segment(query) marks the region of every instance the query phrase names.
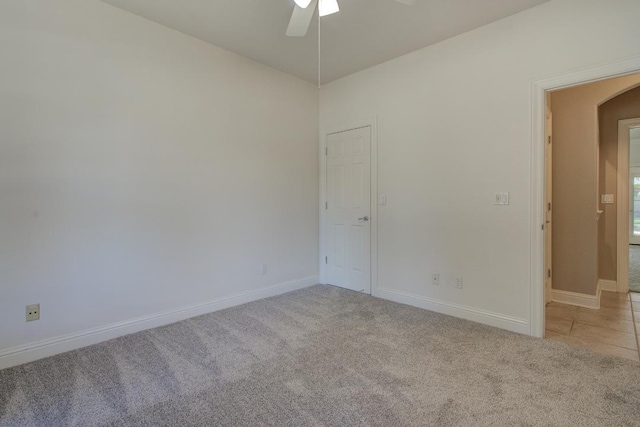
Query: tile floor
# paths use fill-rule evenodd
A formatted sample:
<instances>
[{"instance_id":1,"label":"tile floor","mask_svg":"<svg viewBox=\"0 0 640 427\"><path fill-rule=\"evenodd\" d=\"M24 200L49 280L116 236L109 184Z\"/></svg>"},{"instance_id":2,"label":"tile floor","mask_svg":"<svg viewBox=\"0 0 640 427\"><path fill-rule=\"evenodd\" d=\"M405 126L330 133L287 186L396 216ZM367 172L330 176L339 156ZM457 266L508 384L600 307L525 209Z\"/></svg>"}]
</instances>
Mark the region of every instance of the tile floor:
<instances>
[{"instance_id":1,"label":"tile floor","mask_svg":"<svg viewBox=\"0 0 640 427\"><path fill-rule=\"evenodd\" d=\"M640 339L640 293L623 294L611 292L602 292L601 299L601 308L596 310L553 302L549 303L546 307L546 333L545 338L590 349L605 354L617 356L640 362L640 348L638 343Z\"/></svg>"}]
</instances>

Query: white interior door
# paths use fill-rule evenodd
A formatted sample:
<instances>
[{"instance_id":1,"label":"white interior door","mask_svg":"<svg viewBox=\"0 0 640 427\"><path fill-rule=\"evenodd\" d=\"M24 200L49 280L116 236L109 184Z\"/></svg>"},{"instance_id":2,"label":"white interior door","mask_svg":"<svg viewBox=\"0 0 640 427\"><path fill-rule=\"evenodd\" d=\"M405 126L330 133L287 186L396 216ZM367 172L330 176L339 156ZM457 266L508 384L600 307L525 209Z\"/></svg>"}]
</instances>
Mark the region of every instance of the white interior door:
<instances>
[{"instance_id":1,"label":"white interior door","mask_svg":"<svg viewBox=\"0 0 640 427\"><path fill-rule=\"evenodd\" d=\"M545 131L546 135L545 158L545 249L545 303L550 303L552 295L552 229L553 225L552 220L552 149L552 114L550 108L548 98L546 113L546 122Z\"/></svg>"},{"instance_id":2,"label":"white interior door","mask_svg":"<svg viewBox=\"0 0 640 427\"><path fill-rule=\"evenodd\" d=\"M371 294L370 250L371 182L371 126L327 135L327 196L326 259L325 257L327 281L330 284Z\"/></svg>"}]
</instances>

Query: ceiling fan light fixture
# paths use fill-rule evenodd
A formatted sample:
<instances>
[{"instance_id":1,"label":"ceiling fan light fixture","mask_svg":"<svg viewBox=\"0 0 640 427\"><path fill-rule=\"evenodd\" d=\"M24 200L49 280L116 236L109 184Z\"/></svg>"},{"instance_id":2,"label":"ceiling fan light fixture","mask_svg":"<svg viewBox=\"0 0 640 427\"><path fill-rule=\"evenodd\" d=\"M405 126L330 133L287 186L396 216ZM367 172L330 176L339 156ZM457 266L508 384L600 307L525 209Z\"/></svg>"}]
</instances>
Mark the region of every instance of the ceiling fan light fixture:
<instances>
[{"instance_id":1,"label":"ceiling fan light fixture","mask_svg":"<svg viewBox=\"0 0 640 427\"><path fill-rule=\"evenodd\" d=\"M311 2L311 0L294 0L296 5L303 9L306 9L309 5Z\"/></svg>"},{"instance_id":2,"label":"ceiling fan light fixture","mask_svg":"<svg viewBox=\"0 0 640 427\"><path fill-rule=\"evenodd\" d=\"M339 7L337 1L338 0L319 0L319 14L321 17L329 15L334 13L339 12Z\"/></svg>"}]
</instances>

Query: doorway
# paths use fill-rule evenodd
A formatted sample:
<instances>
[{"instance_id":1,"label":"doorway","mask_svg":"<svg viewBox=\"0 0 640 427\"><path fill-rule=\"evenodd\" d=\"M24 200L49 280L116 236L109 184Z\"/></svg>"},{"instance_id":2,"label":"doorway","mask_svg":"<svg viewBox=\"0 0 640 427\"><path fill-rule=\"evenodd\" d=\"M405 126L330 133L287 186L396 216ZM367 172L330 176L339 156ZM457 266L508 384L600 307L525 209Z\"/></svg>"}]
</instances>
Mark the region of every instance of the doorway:
<instances>
[{"instance_id":1,"label":"doorway","mask_svg":"<svg viewBox=\"0 0 640 427\"><path fill-rule=\"evenodd\" d=\"M325 281L329 284L365 293L371 294L371 234L372 226L371 168L372 126L365 126L357 128L331 133L326 136L326 157L325 244Z\"/></svg>"},{"instance_id":2,"label":"doorway","mask_svg":"<svg viewBox=\"0 0 640 427\"><path fill-rule=\"evenodd\" d=\"M553 246L553 285L551 302L546 305L545 338L607 354L638 361L640 357L636 336L638 332L633 319L637 303L629 293L627 274L620 275L615 262L633 260L633 249L640 247L628 244L640 241L640 138L636 152L632 143L636 130L640 131L640 119L625 119L634 115L640 107L640 75L632 74L627 76L598 81L551 92L552 132L546 129L545 146L551 145L550 133L558 150L553 150L553 172L550 176L551 156L545 155L545 188L547 197L553 188L554 227ZM546 221L545 240L547 246L551 228L550 223ZM634 265L632 261L626 272L631 280ZM616 227L624 229L622 238ZM640 262L638 262L638 278L640 283ZM553 179L554 185L549 185L548 179ZM547 111L547 123L551 114ZM550 209L545 202L544 210Z\"/></svg>"},{"instance_id":3,"label":"doorway","mask_svg":"<svg viewBox=\"0 0 640 427\"><path fill-rule=\"evenodd\" d=\"M640 118L623 119L618 122L618 146L620 171L619 194L627 194L626 205L622 204L618 217L619 222L617 232L619 240L618 249L619 262L618 267L618 284L620 289L635 292L640 292Z\"/></svg>"},{"instance_id":4,"label":"doorway","mask_svg":"<svg viewBox=\"0 0 640 427\"><path fill-rule=\"evenodd\" d=\"M545 262L546 229L545 224L547 217L547 196L545 175L547 136L546 132L547 112L547 95L551 92L605 80L637 74L640 70L640 57L636 57L627 60L533 81L532 136L531 152L532 160L531 216L531 278L530 297L531 305L530 314L531 322L530 335L542 338L545 334L545 308L547 297L547 281L548 268ZM593 212L593 222L597 220L598 211L595 207L597 195L593 194L594 208L584 212ZM591 110L594 114L598 106L594 106ZM590 182L598 182L597 176ZM615 245L612 251L615 257ZM555 288L556 277L553 278ZM554 156L553 163L557 162ZM594 153L593 158L599 153ZM554 113L554 122L556 118Z\"/></svg>"}]
</instances>

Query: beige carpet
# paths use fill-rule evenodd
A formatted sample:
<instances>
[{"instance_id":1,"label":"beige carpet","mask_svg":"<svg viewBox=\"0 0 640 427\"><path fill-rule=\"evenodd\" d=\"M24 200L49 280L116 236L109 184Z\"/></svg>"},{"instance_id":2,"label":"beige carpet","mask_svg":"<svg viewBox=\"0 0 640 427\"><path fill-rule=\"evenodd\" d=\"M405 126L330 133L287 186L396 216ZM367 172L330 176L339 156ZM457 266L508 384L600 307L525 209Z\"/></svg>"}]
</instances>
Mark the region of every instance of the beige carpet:
<instances>
[{"instance_id":1,"label":"beige carpet","mask_svg":"<svg viewBox=\"0 0 640 427\"><path fill-rule=\"evenodd\" d=\"M0 426L267 426L640 426L640 365L626 360L604 356L554 342L535 339L328 286L317 286L139 333L0 372Z\"/></svg>"}]
</instances>

